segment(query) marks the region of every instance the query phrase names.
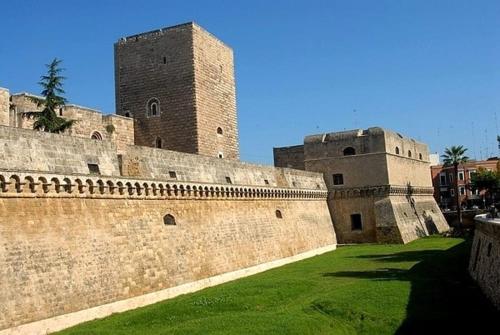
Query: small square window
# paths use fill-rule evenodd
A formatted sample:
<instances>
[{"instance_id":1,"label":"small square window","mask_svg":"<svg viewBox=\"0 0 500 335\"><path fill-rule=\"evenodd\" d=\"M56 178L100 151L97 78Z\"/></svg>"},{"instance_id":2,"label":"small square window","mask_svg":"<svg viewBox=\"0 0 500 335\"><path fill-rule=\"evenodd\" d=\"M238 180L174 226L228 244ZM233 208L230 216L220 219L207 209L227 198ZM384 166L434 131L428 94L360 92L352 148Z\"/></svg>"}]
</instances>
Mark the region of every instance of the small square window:
<instances>
[{"instance_id":1,"label":"small square window","mask_svg":"<svg viewBox=\"0 0 500 335\"><path fill-rule=\"evenodd\" d=\"M269 181L266 179L264 179L264 183L267 185L269 185Z\"/></svg>"},{"instance_id":2,"label":"small square window","mask_svg":"<svg viewBox=\"0 0 500 335\"><path fill-rule=\"evenodd\" d=\"M343 174L333 174L333 184L336 185L343 185L344 183L343 178Z\"/></svg>"},{"instance_id":3,"label":"small square window","mask_svg":"<svg viewBox=\"0 0 500 335\"><path fill-rule=\"evenodd\" d=\"M177 179L177 176L175 171L169 171L169 177L173 179Z\"/></svg>"},{"instance_id":4,"label":"small square window","mask_svg":"<svg viewBox=\"0 0 500 335\"><path fill-rule=\"evenodd\" d=\"M230 177L227 176L225 177L226 183L231 184L232 184L232 181Z\"/></svg>"},{"instance_id":5,"label":"small square window","mask_svg":"<svg viewBox=\"0 0 500 335\"><path fill-rule=\"evenodd\" d=\"M100 170L98 164L93 164L89 163L88 165L89 173L92 174L96 175L100 175Z\"/></svg>"},{"instance_id":6,"label":"small square window","mask_svg":"<svg viewBox=\"0 0 500 335\"><path fill-rule=\"evenodd\" d=\"M362 230L362 221L361 214L351 214L351 230L355 231L356 230Z\"/></svg>"}]
</instances>

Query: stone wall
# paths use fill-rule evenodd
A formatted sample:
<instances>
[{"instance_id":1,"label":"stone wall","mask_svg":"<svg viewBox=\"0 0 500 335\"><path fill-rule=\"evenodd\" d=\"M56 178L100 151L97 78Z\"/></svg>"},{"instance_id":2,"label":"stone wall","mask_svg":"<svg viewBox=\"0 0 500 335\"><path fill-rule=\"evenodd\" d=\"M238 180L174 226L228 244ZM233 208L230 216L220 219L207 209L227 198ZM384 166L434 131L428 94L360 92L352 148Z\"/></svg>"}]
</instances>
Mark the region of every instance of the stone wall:
<instances>
[{"instance_id":1,"label":"stone wall","mask_svg":"<svg viewBox=\"0 0 500 335\"><path fill-rule=\"evenodd\" d=\"M297 145L295 146L283 147L277 148L273 148L274 166L279 167L283 167L296 169L305 170L304 155L304 145Z\"/></svg>"},{"instance_id":2,"label":"stone wall","mask_svg":"<svg viewBox=\"0 0 500 335\"><path fill-rule=\"evenodd\" d=\"M398 195L393 195L375 202L374 205L376 221L375 227L376 231L376 240L380 243L407 243L424 236L446 232L449 227L442 213L429 190L428 194L418 194L410 197L404 194Z\"/></svg>"},{"instance_id":3,"label":"stone wall","mask_svg":"<svg viewBox=\"0 0 500 335\"><path fill-rule=\"evenodd\" d=\"M76 121L72 127L66 133L66 135L85 138L89 139L93 137L105 141L109 141L115 143L119 152L125 149L126 146L134 144L134 119L113 114L105 115L97 110L72 104L68 104L60 108L56 111L60 117ZM13 127L28 129L33 129L34 119L25 117L23 113L31 111L40 111L41 109L30 97L41 97L26 93L21 93L12 95L12 100L14 111L14 116L10 124Z\"/></svg>"},{"instance_id":4,"label":"stone wall","mask_svg":"<svg viewBox=\"0 0 500 335\"><path fill-rule=\"evenodd\" d=\"M221 155L226 159L239 160L239 151L236 106L236 101L233 54L232 49L199 26L193 24L193 43L195 78L196 102L199 154L215 157ZM219 127L221 134L217 133Z\"/></svg>"},{"instance_id":5,"label":"stone wall","mask_svg":"<svg viewBox=\"0 0 500 335\"><path fill-rule=\"evenodd\" d=\"M500 310L500 220L487 219L485 215L480 215L476 217L476 227L470 256L469 271L472 277L479 285L484 293L493 303Z\"/></svg>"},{"instance_id":6,"label":"stone wall","mask_svg":"<svg viewBox=\"0 0 500 335\"><path fill-rule=\"evenodd\" d=\"M196 153L198 149L198 142L195 104L194 75L193 36L191 23L122 38L114 45L115 65L115 79L116 113L120 115L129 115L136 120L135 139L137 145L155 147L157 138L161 139L162 148L190 153ZM159 103L158 115L154 116L147 116L148 101L155 98Z\"/></svg>"},{"instance_id":7,"label":"stone wall","mask_svg":"<svg viewBox=\"0 0 500 335\"><path fill-rule=\"evenodd\" d=\"M449 228L443 215L432 197L432 188L413 189L410 194L404 187L388 186L375 186L362 188L336 189L330 193L328 203L339 243L359 243L368 242L391 243L407 243L420 237L447 231ZM354 213L361 216L362 229L353 229L351 217Z\"/></svg>"},{"instance_id":8,"label":"stone wall","mask_svg":"<svg viewBox=\"0 0 500 335\"><path fill-rule=\"evenodd\" d=\"M64 315L106 304L117 302L257 265L335 245L336 241L326 203L326 190L300 190L272 187L239 187L223 185L124 178L105 178L97 176L30 173L0 171L0 278L2 283L9 283L0 290L0 330L57 316L51 327L31 326L39 334L60 329ZM96 316L94 309L72 322L80 322Z\"/></svg>"},{"instance_id":9,"label":"stone wall","mask_svg":"<svg viewBox=\"0 0 500 335\"><path fill-rule=\"evenodd\" d=\"M83 138L10 127L0 126L0 169L19 171L38 171L69 174L89 174L89 164L98 164L101 174L109 176L120 176L119 164L116 152L116 146L108 141L99 141Z\"/></svg>"},{"instance_id":10,"label":"stone wall","mask_svg":"<svg viewBox=\"0 0 500 335\"><path fill-rule=\"evenodd\" d=\"M326 190L322 175L317 173L290 169L286 169L227 160L160 149L134 146L129 146L122 158L122 172L124 176L151 178L157 178L167 180L190 181L200 181L228 185L232 184L237 185L268 186L276 187L317 189Z\"/></svg>"},{"instance_id":11,"label":"stone wall","mask_svg":"<svg viewBox=\"0 0 500 335\"><path fill-rule=\"evenodd\" d=\"M393 154L386 154L387 164L387 171L389 184L396 185L409 185L417 187L432 187L432 180L429 162L417 159L405 157Z\"/></svg>"},{"instance_id":12,"label":"stone wall","mask_svg":"<svg viewBox=\"0 0 500 335\"><path fill-rule=\"evenodd\" d=\"M116 110L118 115L130 115L136 120L135 135L137 145L155 147L161 142L161 148L189 153L194 153L216 157L220 154L225 158L237 160L239 156L233 53L229 47L194 23L190 22L185 24L122 38L115 45L115 64ZM153 99L159 102L159 109L156 116L148 115L148 103Z\"/></svg>"},{"instance_id":13,"label":"stone wall","mask_svg":"<svg viewBox=\"0 0 500 335\"><path fill-rule=\"evenodd\" d=\"M9 90L0 87L0 125L7 126L9 125L9 119L10 121L9 112L9 99L10 97Z\"/></svg>"},{"instance_id":14,"label":"stone wall","mask_svg":"<svg viewBox=\"0 0 500 335\"><path fill-rule=\"evenodd\" d=\"M429 197L432 192L432 183L429 165L428 149L426 145L393 131L376 127L312 135L305 137L303 146L274 148L275 166L290 166L301 168L301 159L305 170L323 173L324 179L330 194L328 202L339 243L379 242L386 243L406 243L419 237L449 229L443 216L433 198ZM358 222L353 229L353 219Z\"/></svg>"}]
</instances>

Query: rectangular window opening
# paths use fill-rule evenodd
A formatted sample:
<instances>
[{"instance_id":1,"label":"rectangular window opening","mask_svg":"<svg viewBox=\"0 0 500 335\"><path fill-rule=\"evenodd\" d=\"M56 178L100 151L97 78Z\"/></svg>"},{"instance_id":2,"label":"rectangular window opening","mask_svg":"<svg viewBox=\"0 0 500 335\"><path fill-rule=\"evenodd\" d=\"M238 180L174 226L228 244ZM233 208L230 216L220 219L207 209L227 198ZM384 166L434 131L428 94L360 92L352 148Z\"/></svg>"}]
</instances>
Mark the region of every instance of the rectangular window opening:
<instances>
[{"instance_id":1,"label":"rectangular window opening","mask_svg":"<svg viewBox=\"0 0 500 335\"><path fill-rule=\"evenodd\" d=\"M96 164L88 163L88 167L89 171L90 174L99 175L100 175L100 170L98 164Z\"/></svg>"},{"instance_id":2,"label":"rectangular window opening","mask_svg":"<svg viewBox=\"0 0 500 335\"><path fill-rule=\"evenodd\" d=\"M336 185L343 185L344 183L343 178L343 174L333 174L333 184Z\"/></svg>"},{"instance_id":3,"label":"rectangular window opening","mask_svg":"<svg viewBox=\"0 0 500 335\"><path fill-rule=\"evenodd\" d=\"M358 230L362 230L362 221L361 214L351 214L351 229L354 231Z\"/></svg>"},{"instance_id":4,"label":"rectangular window opening","mask_svg":"<svg viewBox=\"0 0 500 335\"><path fill-rule=\"evenodd\" d=\"M227 176L225 177L226 183L231 184L232 184L232 181L230 177Z\"/></svg>"},{"instance_id":5,"label":"rectangular window opening","mask_svg":"<svg viewBox=\"0 0 500 335\"><path fill-rule=\"evenodd\" d=\"M169 177L173 179L177 179L177 176L175 171L169 171Z\"/></svg>"}]
</instances>

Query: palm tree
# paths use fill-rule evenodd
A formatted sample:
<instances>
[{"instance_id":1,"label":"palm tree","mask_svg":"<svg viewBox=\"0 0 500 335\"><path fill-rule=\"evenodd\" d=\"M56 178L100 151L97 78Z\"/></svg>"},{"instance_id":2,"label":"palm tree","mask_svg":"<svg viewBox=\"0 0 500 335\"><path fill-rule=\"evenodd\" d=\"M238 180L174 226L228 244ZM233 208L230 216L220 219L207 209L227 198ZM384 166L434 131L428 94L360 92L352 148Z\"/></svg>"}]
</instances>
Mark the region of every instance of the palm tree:
<instances>
[{"instance_id":1,"label":"palm tree","mask_svg":"<svg viewBox=\"0 0 500 335\"><path fill-rule=\"evenodd\" d=\"M56 58L51 63L46 65L48 69L47 75L41 76L40 85L43 89L41 94L44 98L31 97L32 101L36 103L38 107L43 107L42 111L32 111L23 113L24 116L36 119L33 125L33 129L54 133L61 133L70 128L74 124L75 120L67 120L58 116L56 110L66 104L66 99L62 96L65 92L62 83L65 78L59 74L64 70L58 66L63 62Z\"/></svg>"},{"instance_id":2,"label":"palm tree","mask_svg":"<svg viewBox=\"0 0 500 335\"><path fill-rule=\"evenodd\" d=\"M468 148L465 148L461 145L458 146L453 146L445 149L445 153L441 156L443 160L445 166L454 168L454 185L456 200L457 211L458 217L458 225L460 229L462 225L462 217L460 199L460 195L458 185L458 169L459 165L465 163L470 159L464 155Z\"/></svg>"}]
</instances>

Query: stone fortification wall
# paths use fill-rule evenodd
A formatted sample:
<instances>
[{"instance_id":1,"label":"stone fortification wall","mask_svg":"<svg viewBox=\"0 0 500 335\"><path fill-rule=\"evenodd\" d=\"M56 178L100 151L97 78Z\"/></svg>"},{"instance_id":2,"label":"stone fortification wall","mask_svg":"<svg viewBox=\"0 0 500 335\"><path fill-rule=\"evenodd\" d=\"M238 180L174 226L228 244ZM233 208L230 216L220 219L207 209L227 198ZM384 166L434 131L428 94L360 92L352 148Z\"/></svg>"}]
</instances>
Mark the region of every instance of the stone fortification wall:
<instances>
[{"instance_id":1,"label":"stone fortification wall","mask_svg":"<svg viewBox=\"0 0 500 335\"><path fill-rule=\"evenodd\" d=\"M432 197L432 183L429 167L428 146L395 132L377 127L307 136L304 141L304 146L274 148L275 165L301 167L298 161L303 160L304 170L323 173L325 182L330 192L328 200L329 207L337 234L340 243L380 242L387 243L405 243L420 237L449 229L443 216Z\"/></svg>"},{"instance_id":2,"label":"stone fortification wall","mask_svg":"<svg viewBox=\"0 0 500 335\"><path fill-rule=\"evenodd\" d=\"M277 148L273 148L274 166L279 167L283 167L296 169L305 170L304 157L304 145L297 145L295 146L283 147Z\"/></svg>"},{"instance_id":3,"label":"stone fortification wall","mask_svg":"<svg viewBox=\"0 0 500 335\"><path fill-rule=\"evenodd\" d=\"M429 157L428 146L411 138L405 137L399 133L390 130L384 129L384 133L385 151L389 153L397 155L401 157L405 157L412 158L418 160L427 162L427 165L429 165Z\"/></svg>"},{"instance_id":4,"label":"stone fortification wall","mask_svg":"<svg viewBox=\"0 0 500 335\"><path fill-rule=\"evenodd\" d=\"M317 173L290 169L276 168L269 166L258 165L197 155L188 154L153 148L133 146L129 146L122 158L122 172L124 176L151 178L158 178L166 180L193 181L200 181L226 185L230 184L239 185L268 186L290 188L305 188L326 190L322 175Z\"/></svg>"},{"instance_id":5,"label":"stone fortification wall","mask_svg":"<svg viewBox=\"0 0 500 335\"><path fill-rule=\"evenodd\" d=\"M500 309L500 219L487 219L485 215L476 216L476 225L471 252L469 267L469 271L474 280L478 283L482 290L498 309Z\"/></svg>"},{"instance_id":6,"label":"stone fortification wall","mask_svg":"<svg viewBox=\"0 0 500 335\"><path fill-rule=\"evenodd\" d=\"M233 53L232 49L199 26L193 23L193 49L197 116L198 154L216 157L220 154L226 159L239 160L239 147L236 108L236 100ZM220 128L221 134L216 131Z\"/></svg>"},{"instance_id":7,"label":"stone fortification wall","mask_svg":"<svg viewBox=\"0 0 500 335\"><path fill-rule=\"evenodd\" d=\"M0 126L0 169L22 171L34 171L70 174L78 173L83 174L89 174L89 164L98 165L101 174L111 176L120 176L120 171L116 151L116 147L112 142L93 140L65 135L53 134L18 128Z\"/></svg>"},{"instance_id":8,"label":"stone fortification wall","mask_svg":"<svg viewBox=\"0 0 500 335\"><path fill-rule=\"evenodd\" d=\"M380 243L407 243L424 236L446 232L449 227L441 211L433 198L430 188L428 192L415 195L409 197L402 189L399 195L393 195L375 202L374 206L376 221L376 240Z\"/></svg>"},{"instance_id":9,"label":"stone fortification wall","mask_svg":"<svg viewBox=\"0 0 500 335\"><path fill-rule=\"evenodd\" d=\"M293 257L317 250L333 250L336 241L326 203L326 191L269 187L252 187L154 180L77 175L41 174L0 171L0 280L5 284L0 291L0 330L38 321L18 328L23 333L40 334L115 311L112 306L121 306L119 310L136 307L160 299L165 290L239 270L261 265L288 257ZM187 292L180 289L177 293Z\"/></svg>"},{"instance_id":10,"label":"stone fortification wall","mask_svg":"<svg viewBox=\"0 0 500 335\"><path fill-rule=\"evenodd\" d=\"M331 190L346 187L360 187L384 185L389 184L386 153L373 153L371 154L356 155L326 158L311 159L305 161L306 171L322 172L327 185ZM334 174L342 174L343 183L339 185L334 185Z\"/></svg>"},{"instance_id":11,"label":"stone fortification wall","mask_svg":"<svg viewBox=\"0 0 500 335\"><path fill-rule=\"evenodd\" d=\"M135 131L135 144L143 146L155 146L157 138L161 139L163 148L185 152L196 153L198 149L197 124L196 120L194 80L194 65L192 24L186 24L132 36L120 39L114 46L115 64L115 79L116 113L120 115L130 115L138 122ZM156 116L148 115L148 103L154 99L158 102L158 112Z\"/></svg>"},{"instance_id":12,"label":"stone fortification wall","mask_svg":"<svg viewBox=\"0 0 500 335\"><path fill-rule=\"evenodd\" d=\"M329 194L329 207L339 243L358 243L369 242L392 243L407 243L420 237L443 232L449 229L445 219L432 196L432 188L417 188L410 191L404 187L387 185L381 186L358 188L336 189ZM351 215L360 215L362 229L353 229Z\"/></svg>"},{"instance_id":13,"label":"stone fortification wall","mask_svg":"<svg viewBox=\"0 0 500 335\"><path fill-rule=\"evenodd\" d=\"M233 55L232 49L193 22L183 24L122 38L115 44L115 64L116 110L119 115L130 115L137 121L135 131L136 144L143 146L160 147L165 149L231 159L239 160L239 152ZM156 106L154 114L150 107L153 102Z\"/></svg>"},{"instance_id":14,"label":"stone fortification wall","mask_svg":"<svg viewBox=\"0 0 500 335\"><path fill-rule=\"evenodd\" d=\"M394 185L407 185L409 184L414 187L432 187L432 181L429 162L413 158L403 157L393 154L386 154L386 160L387 172L389 184Z\"/></svg>"},{"instance_id":15,"label":"stone fortification wall","mask_svg":"<svg viewBox=\"0 0 500 335\"><path fill-rule=\"evenodd\" d=\"M383 129L378 127L373 127L364 130L360 129L306 136L304 140L305 152L305 157L306 161L312 159L319 159L327 157L340 157L344 156L344 149L350 147L354 149L357 155L364 154L385 152L385 133Z\"/></svg>"},{"instance_id":16,"label":"stone fortification wall","mask_svg":"<svg viewBox=\"0 0 500 335\"><path fill-rule=\"evenodd\" d=\"M94 138L115 143L120 153L126 146L134 144L134 121L130 118L111 114L106 116L97 110L72 104L67 104L57 111L58 115L64 118L77 121L66 134L75 137L90 138ZM10 121L10 126L18 128L29 129L33 129L34 119L25 117L23 113L30 111L39 111L41 110L31 98L32 97L42 98L41 97L26 93L19 93L11 96L14 111L14 115Z\"/></svg>"},{"instance_id":17,"label":"stone fortification wall","mask_svg":"<svg viewBox=\"0 0 500 335\"><path fill-rule=\"evenodd\" d=\"M9 108L10 104L9 99L10 97L9 90L0 87L0 125L7 126L9 125L10 118L9 113Z\"/></svg>"}]
</instances>

